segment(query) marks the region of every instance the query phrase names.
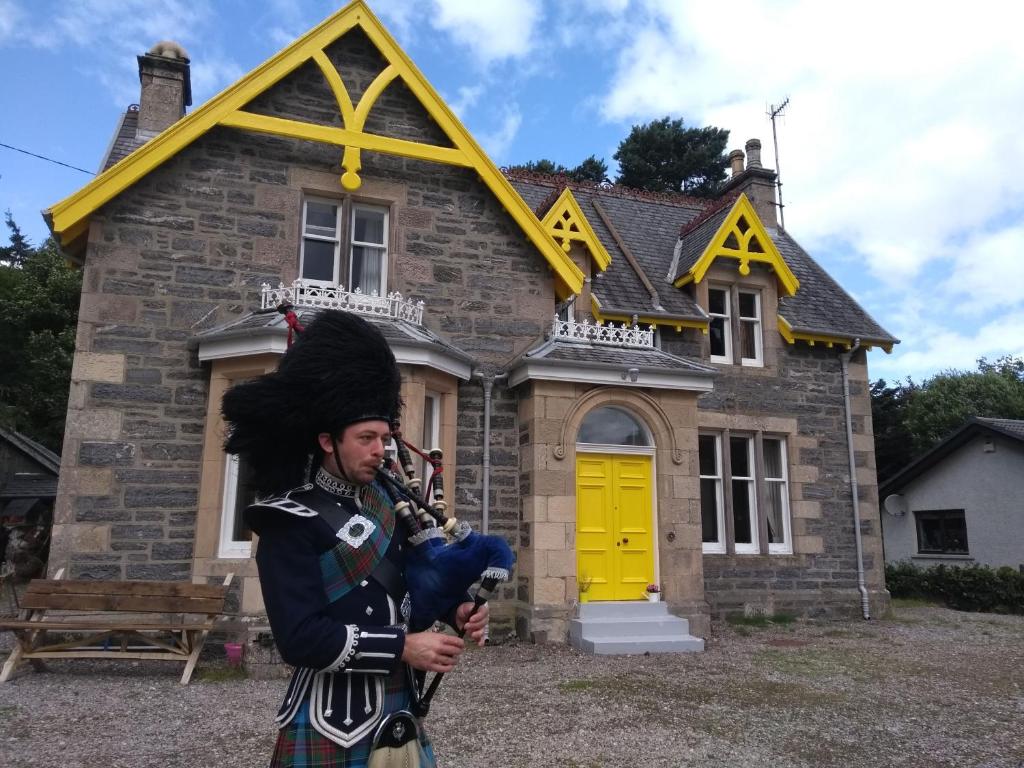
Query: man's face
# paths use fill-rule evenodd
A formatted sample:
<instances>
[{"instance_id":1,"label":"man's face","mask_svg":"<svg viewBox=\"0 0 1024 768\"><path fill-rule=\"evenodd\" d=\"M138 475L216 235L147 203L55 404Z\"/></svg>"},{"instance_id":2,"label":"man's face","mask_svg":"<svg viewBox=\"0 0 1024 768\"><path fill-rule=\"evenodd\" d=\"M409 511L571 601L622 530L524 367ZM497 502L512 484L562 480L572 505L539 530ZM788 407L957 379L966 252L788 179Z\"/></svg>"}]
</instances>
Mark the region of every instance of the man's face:
<instances>
[{"instance_id":1,"label":"man's face","mask_svg":"<svg viewBox=\"0 0 1024 768\"><path fill-rule=\"evenodd\" d=\"M380 466L385 452L385 447L390 443L391 437L389 424L381 419L355 423L346 427L336 442L331 440L331 436L327 432L319 435L320 444L325 453L324 466L327 470L357 484L367 484L373 481ZM335 461L335 445L337 446L338 454Z\"/></svg>"}]
</instances>

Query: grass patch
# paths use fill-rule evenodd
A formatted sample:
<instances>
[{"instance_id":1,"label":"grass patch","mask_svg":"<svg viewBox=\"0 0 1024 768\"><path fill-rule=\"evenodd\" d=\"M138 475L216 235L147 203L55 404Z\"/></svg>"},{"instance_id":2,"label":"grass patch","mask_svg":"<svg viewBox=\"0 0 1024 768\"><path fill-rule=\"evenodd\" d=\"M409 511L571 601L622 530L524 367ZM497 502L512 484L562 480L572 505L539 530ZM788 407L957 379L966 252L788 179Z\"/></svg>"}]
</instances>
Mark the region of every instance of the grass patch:
<instances>
[{"instance_id":1,"label":"grass patch","mask_svg":"<svg viewBox=\"0 0 1024 768\"><path fill-rule=\"evenodd\" d=\"M219 666L207 667L197 670L194 678L200 682L206 682L215 683L236 681L248 679L248 674L244 667Z\"/></svg>"},{"instance_id":2,"label":"grass patch","mask_svg":"<svg viewBox=\"0 0 1024 768\"><path fill-rule=\"evenodd\" d=\"M591 690L600 686L597 680L572 680L560 683L558 686L559 691L566 693Z\"/></svg>"},{"instance_id":3,"label":"grass patch","mask_svg":"<svg viewBox=\"0 0 1024 768\"><path fill-rule=\"evenodd\" d=\"M924 598L912 597L900 597L902 598L893 597L891 600L891 609L906 609L936 607L943 607L939 601Z\"/></svg>"},{"instance_id":4,"label":"grass patch","mask_svg":"<svg viewBox=\"0 0 1024 768\"><path fill-rule=\"evenodd\" d=\"M756 615L752 616L734 615L730 615L726 617L726 623L735 628L743 627L750 628L765 628L775 626L790 626L795 622L796 617L789 614L780 613L772 615Z\"/></svg>"}]
</instances>

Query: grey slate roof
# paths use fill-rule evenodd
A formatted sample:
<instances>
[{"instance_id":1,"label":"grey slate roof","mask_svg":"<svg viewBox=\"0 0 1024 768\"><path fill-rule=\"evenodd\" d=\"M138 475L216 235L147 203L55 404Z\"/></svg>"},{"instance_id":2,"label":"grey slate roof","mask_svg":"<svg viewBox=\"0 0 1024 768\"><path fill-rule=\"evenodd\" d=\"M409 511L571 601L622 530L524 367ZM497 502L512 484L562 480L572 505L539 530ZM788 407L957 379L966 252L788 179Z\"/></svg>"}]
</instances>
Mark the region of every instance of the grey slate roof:
<instances>
[{"instance_id":1,"label":"grey slate roof","mask_svg":"<svg viewBox=\"0 0 1024 768\"><path fill-rule=\"evenodd\" d=\"M613 190L573 187L573 194L598 237L612 258L611 266L592 282L591 289L605 312L653 315L704 320L707 316L688 292L677 290L669 284L666 277L680 228L702 212L700 203L682 197L676 202L627 196ZM655 308L650 294L623 254L593 205L594 199L598 202L658 293L661 309ZM535 209L562 189L556 185L524 180L513 177L509 180L531 208Z\"/></svg>"},{"instance_id":2,"label":"grey slate roof","mask_svg":"<svg viewBox=\"0 0 1024 768\"><path fill-rule=\"evenodd\" d=\"M665 315L704 320L707 316L694 299L690 288L675 289L671 283L694 265L730 211L736 197L731 196L701 208L702 202L680 196L678 202L634 196L617 189L590 188L573 185L573 193L602 243L612 257L612 266L592 283L592 290L606 313L656 315L649 293L628 263L591 203L596 198L658 292ZM879 325L802 247L785 232L766 226L767 232L801 285L794 297L780 297L779 314L797 331L851 339L860 338L866 343L889 344L899 341ZM552 192L560 192L565 182L524 179L512 174L509 180L532 209L553 200ZM673 256L677 243L680 249L673 265Z\"/></svg>"},{"instance_id":3,"label":"grey slate roof","mask_svg":"<svg viewBox=\"0 0 1024 768\"><path fill-rule=\"evenodd\" d=\"M853 339L859 338L866 342L893 343L899 341L887 332L814 261L786 232L769 228L768 232L783 258L801 284L793 297L779 297L779 313L796 331L813 332Z\"/></svg>"},{"instance_id":4,"label":"grey slate roof","mask_svg":"<svg viewBox=\"0 0 1024 768\"><path fill-rule=\"evenodd\" d=\"M60 465L60 456L37 442L18 432L0 427L0 439L10 444L35 461L55 476L59 473Z\"/></svg>"},{"instance_id":5,"label":"grey slate roof","mask_svg":"<svg viewBox=\"0 0 1024 768\"><path fill-rule=\"evenodd\" d=\"M1009 437L1019 440L1024 441L1024 420L1001 419L982 417L977 417L976 420L980 423Z\"/></svg>"},{"instance_id":6,"label":"grey slate roof","mask_svg":"<svg viewBox=\"0 0 1024 768\"><path fill-rule=\"evenodd\" d=\"M471 366L477 365L475 359L428 329L404 320L390 319L362 316L380 330L389 343L434 350L455 358ZM194 346L203 342L249 336L262 332L269 332L283 336L287 335L288 327L283 315L275 311L266 313L251 313L216 327L198 333L189 342ZM312 322L319 310L312 308L295 308L300 324Z\"/></svg>"},{"instance_id":7,"label":"grey slate roof","mask_svg":"<svg viewBox=\"0 0 1024 768\"><path fill-rule=\"evenodd\" d=\"M117 129L112 138L100 168L100 172L105 171L146 143L146 140L137 136L138 116L138 105L131 105L123 115Z\"/></svg>"},{"instance_id":8,"label":"grey slate roof","mask_svg":"<svg viewBox=\"0 0 1024 768\"><path fill-rule=\"evenodd\" d=\"M1018 420L972 417L962 426L937 445L913 461L906 467L879 487L879 498L883 499L890 494L899 492L946 457L953 453L976 436L988 434L997 434L1019 442L1024 442L1024 421Z\"/></svg>"},{"instance_id":9,"label":"grey slate roof","mask_svg":"<svg viewBox=\"0 0 1024 768\"><path fill-rule=\"evenodd\" d=\"M669 354L658 349L634 348L576 342L547 340L527 351L507 367L511 370L520 362L545 360L554 363L578 363L587 367L605 367L619 369L634 367L644 370L687 373L691 374L713 376L717 369L688 359Z\"/></svg>"}]
</instances>

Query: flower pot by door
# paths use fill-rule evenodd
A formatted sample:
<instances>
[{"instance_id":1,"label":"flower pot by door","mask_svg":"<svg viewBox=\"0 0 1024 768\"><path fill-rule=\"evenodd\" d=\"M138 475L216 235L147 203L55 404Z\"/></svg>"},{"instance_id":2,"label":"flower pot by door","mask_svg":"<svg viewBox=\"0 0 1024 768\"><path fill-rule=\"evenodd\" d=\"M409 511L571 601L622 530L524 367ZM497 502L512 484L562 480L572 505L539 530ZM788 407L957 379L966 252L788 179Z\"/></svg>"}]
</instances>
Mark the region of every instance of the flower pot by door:
<instances>
[{"instance_id":1,"label":"flower pot by door","mask_svg":"<svg viewBox=\"0 0 1024 768\"><path fill-rule=\"evenodd\" d=\"M660 602L660 593L647 593L647 600L650 602Z\"/></svg>"}]
</instances>

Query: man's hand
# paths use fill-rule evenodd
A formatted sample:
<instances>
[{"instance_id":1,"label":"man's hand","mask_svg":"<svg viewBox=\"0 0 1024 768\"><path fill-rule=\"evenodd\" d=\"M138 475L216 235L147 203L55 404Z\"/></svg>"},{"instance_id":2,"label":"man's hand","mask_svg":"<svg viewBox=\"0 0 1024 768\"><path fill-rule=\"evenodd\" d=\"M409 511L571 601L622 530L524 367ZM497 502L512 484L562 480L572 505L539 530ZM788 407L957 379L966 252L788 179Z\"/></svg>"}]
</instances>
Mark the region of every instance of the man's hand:
<instances>
[{"instance_id":1,"label":"man's hand","mask_svg":"<svg viewBox=\"0 0 1024 768\"><path fill-rule=\"evenodd\" d=\"M485 632L489 618L489 606L485 603L467 620L474 606L473 602L467 602L459 605L456 611L456 630L461 631L480 646L484 646L485 638Z\"/></svg>"},{"instance_id":2,"label":"man's hand","mask_svg":"<svg viewBox=\"0 0 1024 768\"><path fill-rule=\"evenodd\" d=\"M406 635L402 657L403 661L416 669L433 672L446 673L454 669L457 659L466 646L461 638L432 631L425 631Z\"/></svg>"}]
</instances>

